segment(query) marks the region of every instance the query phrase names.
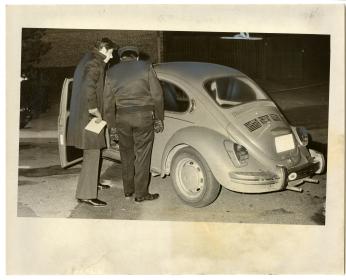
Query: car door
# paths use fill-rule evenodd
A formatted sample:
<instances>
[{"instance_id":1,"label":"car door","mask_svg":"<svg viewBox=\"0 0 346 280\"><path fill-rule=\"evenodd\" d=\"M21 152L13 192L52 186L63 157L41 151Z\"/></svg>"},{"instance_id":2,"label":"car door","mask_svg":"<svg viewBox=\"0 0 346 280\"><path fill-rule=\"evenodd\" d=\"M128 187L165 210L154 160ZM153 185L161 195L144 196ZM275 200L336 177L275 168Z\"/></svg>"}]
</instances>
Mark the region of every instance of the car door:
<instances>
[{"instance_id":1,"label":"car door","mask_svg":"<svg viewBox=\"0 0 346 280\"><path fill-rule=\"evenodd\" d=\"M77 163L81 161L83 157L83 150L70 146L66 146L67 132L67 125L69 117L70 109L70 102L71 98L72 90L73 79L67 77L64 81L62 89L60 105L60 109L58 119L58 142L60 161L62 167L65 168Z\"/></svg>"}]
</instances>

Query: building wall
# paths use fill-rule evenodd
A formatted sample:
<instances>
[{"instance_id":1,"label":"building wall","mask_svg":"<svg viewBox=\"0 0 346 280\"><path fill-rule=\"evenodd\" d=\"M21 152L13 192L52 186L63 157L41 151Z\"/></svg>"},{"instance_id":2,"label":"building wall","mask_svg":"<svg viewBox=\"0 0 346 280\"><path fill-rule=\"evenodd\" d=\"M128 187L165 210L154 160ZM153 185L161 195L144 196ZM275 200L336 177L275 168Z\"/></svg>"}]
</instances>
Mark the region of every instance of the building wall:
<instances>
[{"instance_id":1,"label":"building wall","mask_svg":"<svg viewBox=\"0 0 346 280\"><path fill-rule=\"evenodd\" d=\"M175 61L179 60L186 61L202 61L221 64L238 69L251 77L255 79L268 80L291 80L304 82L316 80L321 80L325 81L329 80L330 48L330 37L322 35L273 34L251 34L252 36L264 38L261 40L225 40L220 37L231 34L204 32L163 32L163 47L164 51L163 56L163 61Z\"/></svg>"},{"instance_id":2,"label":"building wall","mask_svg":"<svg viewBox=\"0 0 346 280\"><path fill-rule=\"evenodd\" d=\"M103 37L108 37L121 47L128 45L133 45L138 46L141 52L146 54L154 63L158 61L158 32L154 31L135 31L113 30L83 30L61 29L47 29L46 33L43 39L44 40L51 43L52 48L42 57L38 67L40 68L67 67L76 66L84 53L92 48L95 42Z\"/></svg>"},{"instance_id":3,"label":"building wall","mask_svg":"<svg viewBox=\"0 0 346 280\"><path fill-rule=\"evenodd\" d=\"M108 30L83 30L61 29L47 29L44 39L52 44L52 49L42 57L38 67L41 68L74 67L86 51L91 48L96 40L107 36L121 46L130 45L137 45L144 54L143 58L149 58L153 63L169 61L202 61L221 64L236 68L256 79L268 80L294 80L298 81L315 80L329 80L330 48L330 36L322 35L276 34L250 34L254 36L263 38L263 40L224 40L219 37L230 34L211 32L178 32L144 31Z\"/></svg>"}]
</instances>

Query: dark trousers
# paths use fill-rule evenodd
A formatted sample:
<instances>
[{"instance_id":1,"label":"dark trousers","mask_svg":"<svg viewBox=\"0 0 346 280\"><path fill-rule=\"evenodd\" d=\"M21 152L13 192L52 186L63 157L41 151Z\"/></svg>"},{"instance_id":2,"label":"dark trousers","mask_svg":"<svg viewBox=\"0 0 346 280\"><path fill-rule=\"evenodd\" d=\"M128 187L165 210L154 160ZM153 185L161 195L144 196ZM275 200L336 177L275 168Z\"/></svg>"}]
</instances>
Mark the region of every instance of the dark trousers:
<instances>
[{"instance_id":1,"label":"dark trousers","mask_svg":"<svg viewBox=\"0 0 346 280\"><path fill-rule=\"evenodd\" d=\"M152 113L151 111L144 111L142 112L118 112L116 118L116 126L119 137L119 142L122 165L122 174L124 190L124 193L130 193L134 192L136 197L141 197L148 194L148 187L150 175L150 168L152 149L154 139L154 135Z\"/></svg>"},{"instance_id":2,"label":"dark trousers","mask_svg":"<svg viewBox=\"0 0 346 280\"><path fill-rule=\"evenodd\" d=\"M77 187L76 194L76 198L81 199L92 199L97 198L97 189L100 171L101 161L100 158L100 149L84 149L83 152L83 161L81 171L78 182Z\"/></svg>"}]
</instances>

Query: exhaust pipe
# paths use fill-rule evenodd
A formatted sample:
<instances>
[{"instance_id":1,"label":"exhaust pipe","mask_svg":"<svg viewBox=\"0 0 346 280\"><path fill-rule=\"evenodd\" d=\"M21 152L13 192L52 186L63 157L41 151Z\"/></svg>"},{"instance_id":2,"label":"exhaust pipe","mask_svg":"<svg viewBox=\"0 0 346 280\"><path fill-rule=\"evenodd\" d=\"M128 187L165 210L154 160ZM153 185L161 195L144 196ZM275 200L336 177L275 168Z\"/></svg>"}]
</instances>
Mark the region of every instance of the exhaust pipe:
<instances>
[{"instance_id":1,"label":"exhaust pipe","mask_svg":"<svg viewBox=\"0 0 346 280\"><path fill-rule=\"evenodd\" d=\"M305 183L303 182L307 182L317 184L319 183L319 180L317 179L307 178L303 178L305 179L302 179L297 182L293 185L289 185L285 188L288 190L299 192L303 192L303 189L300 187L296 187L299 185Z\"/></svg>"},{"instance_id":2,"label":"exhaust pipe","mask_svg":"<svg viewBox=\"0 0 346 280\"><path fill-rule=\"evenodd\" d=\"M289 190L293 191L300 192L300 193L304 191L303 190L301 187L291 186L287 186L286 189Z\"/></svg>"},{"instance_id":3,"label":"exhaust pipe","mask_svg":"<svg viewBox=\"0 0 346 280\"><path fill-rule=\"evenodd\" d=\"M306 178L302 180L305 182L307 182L317 184L319 183L319 180L318 179Z\"/></svg>"}]
</instances>

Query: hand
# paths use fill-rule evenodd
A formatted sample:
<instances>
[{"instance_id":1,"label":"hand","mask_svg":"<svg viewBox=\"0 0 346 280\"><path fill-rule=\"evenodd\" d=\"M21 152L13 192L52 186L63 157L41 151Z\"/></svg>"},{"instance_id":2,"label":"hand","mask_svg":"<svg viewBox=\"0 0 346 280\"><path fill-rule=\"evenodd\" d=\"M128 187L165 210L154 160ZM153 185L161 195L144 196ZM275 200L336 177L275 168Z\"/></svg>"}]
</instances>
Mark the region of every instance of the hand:
<instances>
[{"instance_id":1,"label":"hand","mask_svg":"<svg viewBox=\"0 0 346 280\"><path fill-rule=\"evenodd\" d=\"M111 127L110 130L109 135L112 140L113 141L117 143L119 142L119 136L117 132L117 129L115 127Z\"/></svg>"},{"instance_id":2,"label":"hand","mask_svg":"<svg viewBox=\"0 0 346 280\"><path fill-rule=\"evenodd\" d=\"M97 118L95 121L96 123L100 123L102 120L102 118L101 114L97 108L92 108L94 109L90 109L88 110L89 114L90 114Z\"/></svg>"},{"instance_id":3,"label":"hand","mask_svg":"<svg viewBox=\"0 0 346 280\"><path fill-rule=\"evenodd\" d=\"M154 129L155 133L161 133L164 129L164 124L162 120L154 120Z\"/></svg>"},{"instance_id":4,"label":"hand","mask_svg":"<svg viewBox=\"0 0 346 280\"><path fill-rule=\"evenodd\" d=\"M101 114L97 108L92 108L94 109L90 109L88 110L89 114L93 115L93 116L97 117L97 118L102 120L102 118Z\"/></svg>"}]
</instances>

